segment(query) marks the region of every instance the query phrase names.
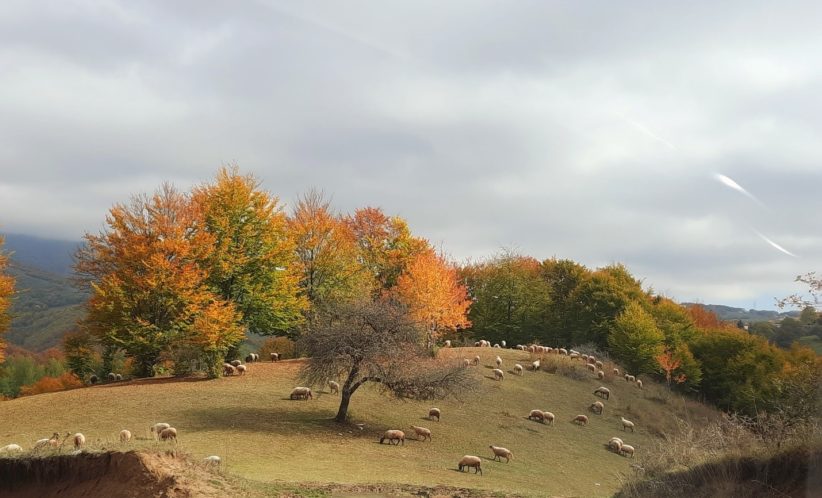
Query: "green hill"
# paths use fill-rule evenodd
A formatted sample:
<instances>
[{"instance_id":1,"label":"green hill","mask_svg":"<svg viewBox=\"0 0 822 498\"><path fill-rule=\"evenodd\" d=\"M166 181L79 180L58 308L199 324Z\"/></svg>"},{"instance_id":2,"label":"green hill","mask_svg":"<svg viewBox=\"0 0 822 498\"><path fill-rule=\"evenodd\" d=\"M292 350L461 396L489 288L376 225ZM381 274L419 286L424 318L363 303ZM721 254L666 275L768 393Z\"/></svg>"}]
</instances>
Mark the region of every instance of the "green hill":
<instances>
[{"instance_id":1,"label":"green hill","mask_svg":"<svg viewBox=\"0 0 822 498\"><path fill-rule=\"evenodd\" d=\"M210 380L164 378L139 380L21 398L0 403L0 420L5 421L0 444L18 443L28 450L36 440L57 433L83 431L91 449L126 448L115 441L119 430L129 428L138 439L128 446L157 451L171 444L153 442L147 429L155 422L168 422L179 430L178 448L199 460L209 455L220 455L225 475L242 480L247 489L276 496L278 490L299 488L299 483L361 485L386 482L389 488L410 485L439 485L483 490L483 496L611 496L620 486L622 476L633 474L632 460L607 450L605 444L614 435L635 446L638 456L675 425L677 416L696 422L718 416L713 409L666 394L663 388L648 382L643 390L617 376L598 381L575 360L576 379L543 371L513 375L510 370L516 362L526 365L532 359L527 353L513 350L458 348L440 351L455 360L481 354L481 366L471 367L479 384L477 391L457 400L430 402L400 401L381 395L374 386L361 389L352 397L350 426L332 422L340 398L319 387L313 400L291 401L288 395L296 384L301 361L252 364L247 375ZM408 436L412 424L430 428L434 434L431 443L408 439L402 447L378 443L385 429L403 429ZM457 472L456 463L465 453L482 457L483 476ZM591 392L600 385L608 386L612 393L601 416L587 410L597 398ZM553 426L526 419L530 409L551 410L557 417ZM515 456L510 463L491 461L491 444L509 448ZM494 381L490 373L495 355L503 357L506 376L503 382ZM622 432L621 415L636 422L636 433ZM425 418L431 405L442 409L441 422ZM578 414L588 414L590 421L586 427L570 422ZM575 362L569 359L556 357L557 361Z\"/></svg>"},{"instance_id":2,"label":"green hill","mask_svg":"<svg viewBox=\"0 0 822 498\"><path fill-rule=\"evenodd\" d=\"M772 310L762 310L738 308L724 305L693 303L682 303L683 306L697 305L701 306L717 315L721 321L734 321L741 320L745 322L770 321L778 321L786 317L790 317L797 318L801 312L795 311L780 312Z\"/></svg>"}]
</instances>

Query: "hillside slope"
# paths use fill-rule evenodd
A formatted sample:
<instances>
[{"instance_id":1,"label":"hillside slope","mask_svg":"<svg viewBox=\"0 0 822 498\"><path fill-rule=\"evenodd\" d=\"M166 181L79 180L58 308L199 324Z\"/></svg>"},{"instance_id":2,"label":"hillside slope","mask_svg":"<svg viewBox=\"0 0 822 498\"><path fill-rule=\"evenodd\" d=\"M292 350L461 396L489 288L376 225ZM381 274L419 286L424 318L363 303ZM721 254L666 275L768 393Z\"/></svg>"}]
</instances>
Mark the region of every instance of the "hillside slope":
<instances>
[{"instance_id":1,"label":"hillside slope","mask_svg":"<svg viewBox=\"0 0 822 498\"><path fill-rule=\"evenodd\" d=\"M150 440L148 426L161 420L179 428L179 447L199 458L214 454L222 456L225 472L259 482L371 483L380 482L477 488L507 495L542 496L610 496L619 488L619 475L631 473L631 460L605 450L606 441L617 434L641 451L674 421L674 413L686 418L716 416L710 409L679 400L665 401L657 385L641 390L619 378L608 377L602 382L586 374L581 381L545 372L526 372L522 378L508 373L502 383L490 379L494 355L502 355L506 372L516 363L530 361L527 352L458 347L441 353L456 360L481 354L482 365L472 368L480 384L478 391L462 400L427 402L404 402L381 396L373 386L359 390L352 399L351 422L364 424L364 429L332 422L340 398L324 389L311 401L293 401L288 399L302 361L253 364L248 375L214 380L147 379L16 399L0 403L0 420L4 421L0 444L18 443L29 449L35 440L56 433L83 431L92 447L116 447L116 434L127 427L139 438L132 446L154 449L168 445ZM400 428L411 434L410 424L426 426L433 430L433 442L406 441L404 446L379 445L378 438L386 428ZM464 453L483 457L484 476L456 472L456 463ZM591 392L602 383L613 391L602 416L593 414L586 409L596 398ZM510 464L490 461L490 444L508 447L515 455ZM527 420L532 408L552 411L557 417L554 427ZM623 433L620 422L621 414L637 422L637 433ZM442 422L429 421L424 417L432 404L442 408ZM589 415L590 423L584 427L569 422L581 412Z\"/></svg>"}]
</instances>

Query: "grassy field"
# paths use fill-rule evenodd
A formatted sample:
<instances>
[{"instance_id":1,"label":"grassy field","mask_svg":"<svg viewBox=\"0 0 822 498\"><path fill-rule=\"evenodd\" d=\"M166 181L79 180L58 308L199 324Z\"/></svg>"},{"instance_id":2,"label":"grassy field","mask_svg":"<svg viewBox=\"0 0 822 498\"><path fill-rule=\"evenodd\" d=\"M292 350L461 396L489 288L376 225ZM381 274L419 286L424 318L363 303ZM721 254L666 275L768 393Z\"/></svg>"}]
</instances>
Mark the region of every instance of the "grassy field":
<instances>
[{"instance_id":1,"label":"grassy field","mask_svg":"<svg viewBox=\"0 0 822 498\"><path fill-rule=\"evenodd\" d=\"M119 448L115 435L126 427L139 439L129 446L152 448L170 445L151 441L148 427L155 422L169 422L179 430L179 448L199 458L214 454L222 456L226 474L259 482L392 483L453 486L528 496L611 496L620 485L620 476L632 473L631 460L605 450L606 441L617 434L640 451L674 423L674 414L693 421L717 416L712 409L668 395L663 388L647 382L644 390L611 375L602 382L587 373L581 381L541 371L520 377L507 373L503 383L492 380L490 367L496 354L502 355L506 372L517 362L530 362L529 355L521 351L459 348L440 353L458 358L480 355L484 361L475 370L481 389L464 399L434 402L404 402L383 396L373 387L361 389L352 397L350 426L332 422L340 398L324 389L311 401L292 401L287 398L296 381L301 361L253 364L248 375L214 380L144 379L16 399L0 403L0 446L15 442L29 450L35 440L57 433L83 432L92 448ZM379 445L378 438L386 428L399 428L411 434L410 424L428 426L433 432L433 442L406 441L404 446ZM482 456L484 476L457 472L456 463L464 453ZM586 410L597 398L591 393L599 384L608 386L612 393L601 416ZM529 410L536 408L553 412L557 418L554 427L527 420ZM509 464L491 461L489 444L508 447L515 456ZM620 415L637 422L636 434L621 431ZM426 420L428 408L435 405L442 409L442 422ZM570 422L576 414L588 414L589 426L582 427ZM353 423L365 423L361 431Z\"/></svg>"},{"instance_id":2,"label":"grassy field","mask_svg":"<svg viewBox=\"0 0 822 498\"><path fill-rule=\"evenodd\" d=\"M822 355L822 340L815 336L805 336L800 338L798 342L802 345L806 346L814 350L818 355Z\"/></svg>"}]
</instances>

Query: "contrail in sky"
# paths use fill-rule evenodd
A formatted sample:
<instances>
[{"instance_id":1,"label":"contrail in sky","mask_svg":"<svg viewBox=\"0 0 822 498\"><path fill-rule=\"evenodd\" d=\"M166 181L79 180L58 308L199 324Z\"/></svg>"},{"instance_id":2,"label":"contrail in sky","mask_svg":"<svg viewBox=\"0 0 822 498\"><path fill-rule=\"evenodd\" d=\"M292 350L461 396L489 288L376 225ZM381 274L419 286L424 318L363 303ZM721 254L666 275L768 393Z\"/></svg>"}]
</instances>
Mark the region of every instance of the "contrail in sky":
<instances>
[{"instance_id":1,"label":"contrail in sky","mask_svg":"<svg viewBox=\"0 0 822 498\"><path fill-rule=\"evenodd\" d=\"M787 255L794 257L799 257L786 249L770 239L758 231L754 230L757 235L771 246Z\"/></svg>"},{"instance_id":2,"label":"contrail in sky","mask_svg":"<svg viewBox=\"0 0 822 498\"><path fill-rule=\"evenodd\" d=\"M719 182L728 187L739 192L761 205L764 206L764 205L761 201L748 191L731 178L725 175L718 173L717 172L714 176Z\"/></svg>"},{"instance_id":3,"label":"contrail in sky","mask_svg":"<svg viewBox=\"0 0 822 498\"><path fill-rule=\"evenodd\" d=\"M657 141L663 144L669 148L673 150L677 150L676 146L671 143L653 132L642 124L628 118L621 114L618 115L625 121L644 134Z\"/></svg>"}]
</instances>

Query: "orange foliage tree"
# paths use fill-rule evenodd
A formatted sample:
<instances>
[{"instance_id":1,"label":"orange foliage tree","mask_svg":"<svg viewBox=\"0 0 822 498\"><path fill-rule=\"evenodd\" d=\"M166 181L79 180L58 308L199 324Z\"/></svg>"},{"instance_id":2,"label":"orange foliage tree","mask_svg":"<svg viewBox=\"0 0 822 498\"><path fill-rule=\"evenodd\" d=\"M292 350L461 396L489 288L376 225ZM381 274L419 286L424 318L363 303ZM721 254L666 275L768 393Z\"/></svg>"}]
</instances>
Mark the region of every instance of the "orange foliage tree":
<instances>
[{"instance_id":1,"label":"orange foliage tree","mask_svg":"<svg viewBox=\"0 0 822 498\"><path fill-rule=\"evenodd\" d=\"M8 265L8 257L2 251L4 239L0 236L0 335L6 331L10 323L10 318L8 312L11 302L11 297L14 292L14 278L4 273ZM0 364L3 361L5 353L5 342L0 338Z\"/></svg>"},{"instance_id":2,"label":"orange foliage tree","mask_svg":"<svg viewBox=\"0 0 822 498\"><path fill-rule=\"evenodd\" d=\"M92 291L83 325L107 348L124 350L135 362L136 375L153 376L153 366L171 346L188 341L203 344L207 370L210 376L219 375L224 345L239 342L244 333L239 324L240 317L233 305L211 291L206 281L207 275L199 263L209 259L215 240L208 232L198 229L199 215L187 196L167 184L151 196L135 196L129 205L116 205L108 212L106 229L98 235L86 234L84 246L77 252L75 270L90 286Z\"/></svg>"},{"instance_id":3,"label":"orange foliage tree","mask_svg":"<svg viewBox=\"0 0 822 498\"><path fill-rule=\"evenodd\" d=\"M405 272L400 275L392 292L409 310L412 317L423 325L426 331L426 344L429 349L445 331L471 326L467 314L471 304L466 287L459 283L457 270L431 248L419 253L408 264Z\"/></svg>"},{"instance_id":4,"label":"orange foliage tree","mask_svg":"<svg viewBox=\"0 0 822 498\"><path fill-rule=\"evenodd\" d=\"M693 304L686 307L687 311L697 328L704 329L718 329L727 327L728 325L721 321L717 315L717 314L698 304Z\"/></svg>"},{"instance_id":5,"label":"orange foliage tree","mask_svg":"<svg viewBox=\"0 0 822 498\"><path fill-rule=\"evenodd\" d=\"M670 387L673 372L681 366L681 360L675 357L674 353L668 349L657 356L656 359L660 367L665 374L667 385ZM679 384L682 383L687 379L684 373L672 378Z\"/></svg>"},{"instance_id":6,"label":"orange foliage tree","mask_svg":"<svg viewBox=\"0 0 822 498\"><path fill-rule=\"evenodd\" d=\"M84 383L76 376L71 372L66 372L57 377L43 377L35 383L30 385L21 387L20 392L20 396L25 396L60 391L82 387Z\"/></svg>"}]
</instances>

